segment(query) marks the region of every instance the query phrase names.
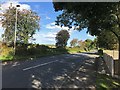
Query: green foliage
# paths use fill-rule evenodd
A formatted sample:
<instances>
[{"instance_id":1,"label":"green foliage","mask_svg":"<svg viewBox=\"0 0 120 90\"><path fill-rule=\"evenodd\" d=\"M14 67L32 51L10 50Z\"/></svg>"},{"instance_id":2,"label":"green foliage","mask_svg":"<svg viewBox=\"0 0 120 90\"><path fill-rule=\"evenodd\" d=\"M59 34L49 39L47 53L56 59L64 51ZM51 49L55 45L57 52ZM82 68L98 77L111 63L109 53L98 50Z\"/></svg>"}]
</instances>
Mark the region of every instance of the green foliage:
<instances>
[{"instance_id":1,"label":"green foliage","mask_svg":"<svg viewBox=\"0 0 120 90\"><path fill-rule=\"evenodd\" d=\"M85 42L85 47L86 51L89 51L92 47L91 43L92 45L92 40L88 39L86 39Z\"/></svg>"},{"instance_id":2,"label":"green foliage","mask_svg":"<svg viewBox=\"0 0 120 90\"><path fill-rule=\"evenodd\" d=\"M62 53L65 54L63 53L68 53L68 50L65 48L56 48L56 52Z\"/></svg>"},{"instance_id":3,"label":"green foliage","mask_svg":"<svg viewBox=\"0 0 120 90\"><path fill-rule=\"evenodd\" d=\"M56 24L59 25L64 26L68 26L70 29L74 24L75 29L80 31L81 30L84 28L87 28L88 32L92 35L101 36L99 35L105 31L111 32L116 36L120 43L120 2L112 2L114 3L106 2L102 3L92 2L88 3L90 2L83 3L85 2L75 3L77 2L65 2L61 3L57 2L54 2L54 7L56 11L63 10L62 14L61 14L57 17ZM111 35L110 33L109 36Z\"/></svg>"},{"instance_id":4,"label":"green foliage","mask_svg":"<svg viewBox=\"0 0 120 90\"><path fill-rule=\"evenodd\" d=\"M104 31L105 32L101 32L99 36L97 38L97 44L100 48L109 49L107 50L112 50L117 49L118 42L117 38L112 32Z\"/></svg>"},{"instance_id":5,"label":"green foliage","mask_svg":"<svg viewBox=\"0 0 120 90\"><path fill-rule=\"evenodd\" d=\"M87 39L84 41L75 39L77 40L76 46L74 47L66 48L68 49L70 53L77 53L84 52L88 52L92 50L95 50L96 48L96 38L95 40ZM70 42L71 43L74 39Z\"/></svg>"},{"instance_id":6,"label":"green foliage","mask_svg":"<svg viewBox=\"0 0 120 90\"><path fill-rule=\"evenodd\" d=\"M77 46L78 40L79 39L73 39L70 43L71 46L73 47Z\"/></svg>"},{"instance_id":7,"label":"green foliage","mask_svg":"<svg viewBox=\"0 0 120 90\"><path fill-rule=\"evenodd\" d=\"M65 48L65 47L67 44L67 42L70 37L69 32L66 30L61 30L61 31L57 33L56 38L56 47L59 48Z\"/></svg>"},{"instance_id":8,"label":"green foliage","mask_svg":"<svg viewBox=\"0 0 120 90\"><path fill-rule=\"evenodd\" d=\"M39 30L39 16L34 12L30 10L27 10L23 9L25 10L20 11L22 10L17 10L17 33L16 31L17 37L17 42L24 43L26 44L30 38L33 38L33 34L35 34L36 30ZM15 29L15 25L16 17L15 19L16 15L16 8L14 7L9 7L9 9L8 9L3 13L1 17L3 17L2 21L0 22L2 22L2 26L4 29L5 30L3 35L2 36L5 42L9 43L13 43L14 39L15 35L14 37Z\"/></svg>"},{"instance_id":9,"label":"green foliage","mask_svg":"<svg viewBox=\"0 0 120 90\"><path fill-rule=\"evenodd\" d=\"M45 56L54 55L68 53L68 50L64 48L50 48L49 46L36 44L21 44L17 45L16 51L16 55L14 57L13 51L14 53L14 49L12 47L8 47L5 43L5 46L4 44L0 47L2 47L0 50L0 60L19 60L23 59L24 60L32 58L40 57Z\"/></svg>"},{"instance_id":10,"label":"green foliage","mask_svg":"<svg viewBox=\"0 0 120 90\"><path fill-rule=\"evenodd\" d=\"M67 48L68 52L71 53L79 53L84 51L85 50L79 47L74 47L72 48Z\"/></svg>"},{"instance_id":11,"label":"green foliage","mask_svg":"<svg viewBox=\"0 0 120 90\"><path fill-rule=\"evenodd\" d=\"M3 48L1 45L0 54L0 60L12 60L13 58L14 49L13 48L6 46L8 45L3 45Z\"/></svg>"},{"instance_id":12,"label":"green foliage","mask_svg":"<svg viewBox=\"0 0 120 90\"><path fill-rule=\"evenodd\" d=\"M71 28L73 24L77 30L82 30L84 28L88 28L88 29L87 33L88 32L92 35L99 35L100 32L105 29L106 30L113 32L116 36L119 36L120 35L120 31L119 33L118 30L115 29L115 27L120 29L120 24L119 26L120 20L120 2L111 3L109 2L100 3L94 2L85 2L87 3L82 2L78 3L74 2L65 2L61 3L57 2L52 3L54 4L55 11L63 10L63 13L57 17L57 19L56 24L58 25L65 26L69 26L67 27Z\"/></svg>"},{"instance_id":13,"label":"green foliage","mask_svg":"<svg viewBox=\"0 0 120 90\"><path fill-rule=\"evenodd\" d=\"M96 83L97 85L96 86L97 88L95 89L100 90L109 90L118 89L120 86L120 81L117 79L110 76L105 75L101 74L98 74L97 76Z\"/></svg>"}]
</instances>

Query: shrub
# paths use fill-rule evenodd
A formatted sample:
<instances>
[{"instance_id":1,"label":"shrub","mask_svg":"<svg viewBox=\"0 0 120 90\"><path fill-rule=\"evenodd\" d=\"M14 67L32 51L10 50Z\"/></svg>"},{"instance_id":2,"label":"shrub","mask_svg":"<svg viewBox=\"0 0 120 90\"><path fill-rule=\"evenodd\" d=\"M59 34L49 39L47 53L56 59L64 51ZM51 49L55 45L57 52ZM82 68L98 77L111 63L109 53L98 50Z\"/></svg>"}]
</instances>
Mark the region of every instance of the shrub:
<instances>
[{"instance_id":1,"label":"shrub","mask_svg":"<svg viewBox=\"0 0 120 90\"><path fill-rule=\"evenodd\" d=\"M23 55L27 55L27 46L26 45L20 46L22 45L16 47L16 55L21 55L22 56Z\"/></svg>"},{"instance_id":2,"label":"shrub","mask_svg":"<svg viewBox=\"0 0 120 90\"><path fill-rule=\"evenodd\" d=\"M9 60L13 59L14 51L15 50L11 47L9 47L5 45L3 45L1 49L1 51L0 55L2 58L3 59L4 57L5 60Z\"/></svg>"},{"instance_id":3,"label":"shrub","mask_svg":"<svg viewBox=\"0 0 120 90\"><path fill-rule=\"evenodd\" d=\"M40 45L39 47L40 51L40 53L45 53L43 54L47 53L47 52L49 48L49 47L44 45Z\"/></svg>"}]
</instances>

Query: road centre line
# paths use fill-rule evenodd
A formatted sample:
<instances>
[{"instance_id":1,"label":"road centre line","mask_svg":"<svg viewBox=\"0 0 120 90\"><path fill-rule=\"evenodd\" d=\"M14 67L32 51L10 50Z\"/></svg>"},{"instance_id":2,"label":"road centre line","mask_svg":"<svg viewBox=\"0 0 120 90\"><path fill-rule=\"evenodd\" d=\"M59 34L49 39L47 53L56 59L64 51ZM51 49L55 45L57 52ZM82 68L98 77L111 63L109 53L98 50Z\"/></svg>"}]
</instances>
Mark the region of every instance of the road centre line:
<instances>
[{"instance_id":1,"label":"road centre line","mask_svg":"<svg viewBox=\"0 0 120 90\"><path fill-rule=\"evenodd\" d=\"M53 61L41 64L35 66L27 67L29 68L24 68L23 71L29 70L35 68L46 65L52 63L57 62L59 60L54 60L56 61Z\"/></svg>"}]
</instances>

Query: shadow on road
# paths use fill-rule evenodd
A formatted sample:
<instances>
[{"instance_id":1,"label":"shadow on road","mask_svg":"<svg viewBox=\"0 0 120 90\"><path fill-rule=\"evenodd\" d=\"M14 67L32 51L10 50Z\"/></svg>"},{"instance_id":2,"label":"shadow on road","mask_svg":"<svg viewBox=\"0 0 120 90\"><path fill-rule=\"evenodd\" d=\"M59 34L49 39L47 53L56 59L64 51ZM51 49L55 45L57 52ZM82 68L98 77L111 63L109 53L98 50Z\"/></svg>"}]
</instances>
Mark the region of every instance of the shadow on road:
<instances>
[{"instance_id":1,"label":"shadow on road","mask_svg":"<svg viewBox=\"0 0 120 90\"><path fill-rule=\"evenodd\" d=\"M92 59L88 59L90 60L87 60L83 63L79 65L76 65L78 64L73 62L70 64L69 62L69 67L67 63L66 62L66 67L63 68L62 65L58 65L58 68L56 65L56 69L54 68L49 68L46 70L38 74L34 74L34 78L35 77L34 79L33 77L31 82L33 82L34 82L34 86L33 83L32 84L32 88L94 88L95 86L96 81L96 77L94 73L95 73L93 65L94 64L94 60ZM65 64L65 61L64 63L60 62L59 64ZM35 84L34 80L35 82L36 80L36 84ZM55 73L54 74L54 75L51 74ZM40 76L40 77L38 76L39 74ZM59 67L60 66L62 67ZM60 71L62 72L59 72Z\"/></svg>"},{"instance_id":2,"label":"shadow on road","mask_svg":"<svg viewBox=\"0 0 120 90\"><path fill-rule=\"evenodd\" d=\"M94 73L95 71L93 66L94 64L94 58L92 58L86 55L80 54L65 54L67 55L62 55L54 56L47 58L42 58L39 60L32 61L32 60L23 64L23 65L21 64L15 67L16 66L12 66L9 68L5 68L5 70L3 70L3 88L33 88L37 89L44 88L83 88L87 87L90 88L94 88L95 80L96 78ZM42 66L24 71L23 72L23 67L34 66L34 65L43 63L51 61L52 60L59 60L59 61Z\"/></svg>"}]
</instances>

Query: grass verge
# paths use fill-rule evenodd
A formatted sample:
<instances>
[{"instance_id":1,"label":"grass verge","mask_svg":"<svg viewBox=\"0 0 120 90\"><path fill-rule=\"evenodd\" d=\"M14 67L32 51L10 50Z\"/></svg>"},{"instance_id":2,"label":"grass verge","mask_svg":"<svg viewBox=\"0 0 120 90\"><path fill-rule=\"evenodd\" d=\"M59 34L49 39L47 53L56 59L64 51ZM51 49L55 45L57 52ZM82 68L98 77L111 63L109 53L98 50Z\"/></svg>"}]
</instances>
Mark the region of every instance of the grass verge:
<instances>
[{"instance_id":1,"label":"grass verge","mask_svg":"<svg viewBox=\"0 0 120 90\"><path fill-rule=\"evenodd\" d=\"M97 74L97 79L96 84L97 90L107 90L120 89L120 80L117 79L107 75L103 74Z\"/></svg>"}]
</instances>

